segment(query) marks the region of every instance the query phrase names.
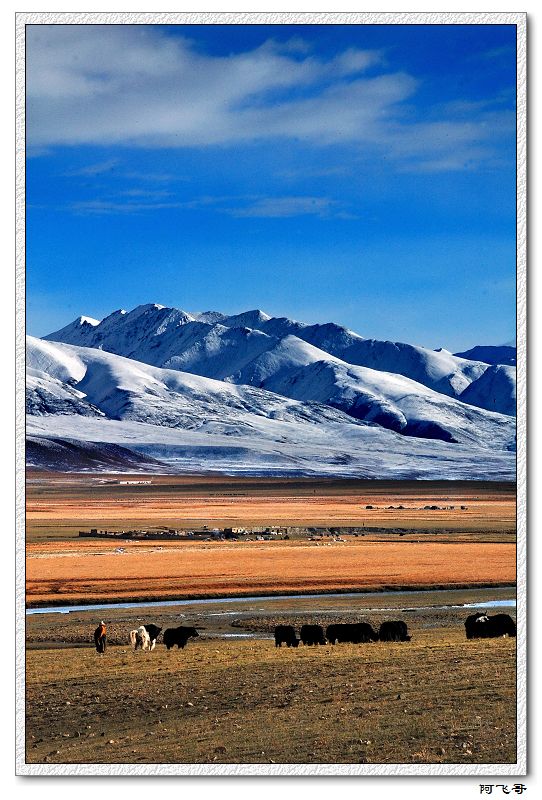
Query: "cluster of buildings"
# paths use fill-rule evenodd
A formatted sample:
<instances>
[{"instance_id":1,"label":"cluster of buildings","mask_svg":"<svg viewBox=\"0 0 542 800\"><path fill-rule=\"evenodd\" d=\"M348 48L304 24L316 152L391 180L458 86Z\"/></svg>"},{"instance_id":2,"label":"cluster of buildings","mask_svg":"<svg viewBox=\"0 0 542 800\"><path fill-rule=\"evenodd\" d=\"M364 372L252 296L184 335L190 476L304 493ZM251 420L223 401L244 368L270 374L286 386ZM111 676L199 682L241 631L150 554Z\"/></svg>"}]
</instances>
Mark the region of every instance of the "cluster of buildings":
<instances>
[{"instance_id":1,"label":"cluster of buildings","mask_svg":"<svg viewBox=\"0 0 542 800\"><path fill-rule=\"evenodd\" d=\"M218 528L210 529L205 527L201 529L189 530L179 529L161 529L116 531L100 530L93 528L88 531L79 531L79 538L95 538L131 540L201 540L205 541L220 540L237 540L241 538L249 538L259 540L272 540L278 538L289 538L287 527L265 527L247 529L235 527Z\"/></svg>"}]
</instances>

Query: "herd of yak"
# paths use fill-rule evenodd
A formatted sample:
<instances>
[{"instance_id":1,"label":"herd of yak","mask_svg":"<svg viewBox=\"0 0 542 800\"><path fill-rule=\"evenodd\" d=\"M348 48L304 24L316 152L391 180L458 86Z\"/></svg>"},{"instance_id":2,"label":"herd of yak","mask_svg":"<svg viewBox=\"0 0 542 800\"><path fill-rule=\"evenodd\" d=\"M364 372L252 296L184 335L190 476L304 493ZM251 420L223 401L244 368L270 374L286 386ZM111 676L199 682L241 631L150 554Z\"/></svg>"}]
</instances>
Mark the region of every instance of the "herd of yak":
<instances>
[{"instance_id":1,"label":"herd of yak","mask_svg":"<svg viewBox=\"0 0 542 800\"><path fill-rule=\"evenodd\" d=\"M307 646L343 643L359 644L379 641L386 642L403 642L411 640L406 623L402 621L386 621L381 624L377 633L368 622L330 624L325 631L321 624L306 624L301 627L298 639L295 629L292 625L279 625L275 627L274 638L276 647L286 646L297 648L300 642ZM491 616L479 612L468 616L464 623L467 639L500 637L505 636L516 637L516 624L508 614L498 614ZM149 624L130 631L129 640L135 649L150 651L154 649L162 628L153 624ZM175 646L183 650L189 639L200 636L195 627L180 626L176 628L169 628L164 631L163 642L168 650ZM96 648L99 653L104 653L106 648L106 627L103 620L93 634Z\"/></svg>"}]
</instances>

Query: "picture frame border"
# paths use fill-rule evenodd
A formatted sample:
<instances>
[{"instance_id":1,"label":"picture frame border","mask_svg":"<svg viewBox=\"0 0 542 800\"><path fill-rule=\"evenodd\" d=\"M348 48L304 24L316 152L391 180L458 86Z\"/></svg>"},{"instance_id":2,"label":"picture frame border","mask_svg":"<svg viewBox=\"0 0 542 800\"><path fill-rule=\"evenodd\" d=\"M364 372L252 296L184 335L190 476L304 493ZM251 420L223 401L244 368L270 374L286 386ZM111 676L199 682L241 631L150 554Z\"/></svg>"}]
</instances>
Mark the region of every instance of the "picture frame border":
<instances>
[{"instance_id":1,"label":"picture frame border","mask_svg":"<svg viewBox=\"0 0 542 800\"><path fill-rule=\"evenodd\" d=\"M96 776L98 766L101 775L295 776L427 776L522 776L527 774L527 117L527 13L357 12L195 12L135 13L72 12L64 13L16 13L16 396L16 741L16 774L42 776ZM25 310L26 288L25 262L25 30L27 25L48 25L53 24L189 25L193 24L250 25L259 24L446 25L453 24L476 25L515 25L517 30L517 320L517 557L517 750L516 763L472 764L205 764L31 764L25 762L25 401Z\"/></svg>"}]
</instances>

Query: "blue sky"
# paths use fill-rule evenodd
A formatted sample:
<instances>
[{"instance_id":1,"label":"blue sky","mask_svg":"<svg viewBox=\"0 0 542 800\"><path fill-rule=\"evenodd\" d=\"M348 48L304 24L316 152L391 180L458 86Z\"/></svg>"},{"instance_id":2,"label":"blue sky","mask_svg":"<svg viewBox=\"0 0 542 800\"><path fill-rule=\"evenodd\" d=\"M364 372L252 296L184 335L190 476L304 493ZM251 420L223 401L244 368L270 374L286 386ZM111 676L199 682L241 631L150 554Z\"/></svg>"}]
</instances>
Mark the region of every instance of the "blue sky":
<instances>
[{"instance_id":1,"label":"blue sky","mask_svg":"<svg viewBox=\"0 0 542 800\"><path fill-rule=\"evenodd\" d=\"M269 313L312 322L337 321L366 336L458 350L477 344L499 344L515 337L515 27L498 25L260 26L28 26L27 32L27 332L43 336L82 314L100 318L117 309L152 301L193 311L214 309L232 313L258 307Z\"/></svg>"}]
</instances>

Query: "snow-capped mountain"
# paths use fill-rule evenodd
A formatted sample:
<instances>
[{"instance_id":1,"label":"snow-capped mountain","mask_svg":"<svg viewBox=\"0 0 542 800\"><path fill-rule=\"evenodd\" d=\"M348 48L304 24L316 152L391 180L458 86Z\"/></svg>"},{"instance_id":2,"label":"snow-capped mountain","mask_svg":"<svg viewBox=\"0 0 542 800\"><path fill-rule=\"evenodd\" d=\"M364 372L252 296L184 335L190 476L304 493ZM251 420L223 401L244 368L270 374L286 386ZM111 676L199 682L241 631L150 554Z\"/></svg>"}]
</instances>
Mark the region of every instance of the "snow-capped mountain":
<instances>
[{"instance_id":1,"label":"snow-capped mountain","mask_svg":"<svg viewBox=\"0 0 542 800\"><path fill-rule=\"evenodd\" d=\"M517 350L515 344L510 343L503 345L496 346L488 345L484 346L478 345L465 352L454 354L462 358L475 360L492 365L499 365L516 366L516 358Z\"/></svg>"},{"instance_id":2,"label":"snow-capped mountain","mask_svg":"<svg viewBox=\"0 0 542 800\"><path fill-rule=\"evenodd\" d=\"M73 460L79 458L84 468L121 468L196 471L340 475L374 477L512 478L514 468L513 437L514 420L509 417L472 408L451 399L438 420L444 425L455 419L455 444L399 434L371 421L364 421L324 403L292 399L264 389L228 383L170 369L162 369L94 348L72 346L29 337L27 346L29 463L48 465L58 457L59 468L73 468ZM396 408L410 420L424 417L435 393L427 389L417 411L415 384L401 377L400 381L413 384L410 409L407 403ZM374 373L374 392L388 383L389 406L402 400L396 376ZM323 381L311 371L330 370L329 384L338 385L331 364L318 361L305 365L307 390ZM336 359L335 365L348 393L349 366ZM363 377L365 391L369 391L369 375L353 374L354 392ZM461 409L467 412L461 427Z\"/></svg>"},{"instance_id":3,"label":"snow-capped mountain","mask_svg":"<svg viewBox=\"0 0 542 800\"><path fill-rule=\"evenodd\" d=\"M516 411L516 372L514 367L499 364L491 366L475 381L464 391L461 397L466 403L479 406L489 409L499 410L506 414L515 415Z\"/></svg>"},{"instance_id":4,"label":"snow-capped mountain","mask_svg":"<svg viewBox=\"0 0 542 800\"><path fill-rule=\"evenodd\" d=\"M403 343L365 339L357 333L333 323L310 325L285 318L271 317L258 309L229 317L216 312L193 314L155 304L136 307L132 312L116 311L97 324L82 316L61 330L48 335L47 340L98 348L156 366L181 370L220 380L258 385L272 378L273 364L277 363L282 371L287 366L283 342L289 338L288 350L295 357L291 367L296 366L299 348L293 348L291 336L320 350L319 360L326 360L333 364L337 358L348 364L403 376L439 393L490 410L508 414L515 403L515 390L512 383L501 382L500 390L486 401L483 383L479 390L464 394L469 386L481 378L488 368L488 363L462 358L442 349L438 351ZM276 355L280 350L281 354L277 362Z\"/></svg>"},{"instance_id":5,"label":"snow-capped mountain","mask_svg":"<svg viewBox=\"0 0 542 800\"><path fill-rule=\"evenodd\" d=\"M41 340L28 337L27 423L35 461L49 464L57 455L62 464L78 458L85 464L148 463L149 467L178 469L400 477L513 477L515 437L515 369L408 344L367 339L334 323L310 325L254 310L231 316L216 311L192 312L148 303L128 312L119 309L100 321L83 316Z\"/></svg>"},{"instance_id":6,"label":"snow-capped mountain","mask_svg":"<svg viewBox=\"0 0 542 800\"><path fill-rule=\"evenodd\" d=\"M27 396L32 416L66 414L139 422L169 428L197 429L213 431L218 425L223 433L253 433L263 419L289 422L310 421L313 425L325 422L353 423L346 415L324 404L304 403L248 386L241 386L174 370L158 368L96 349L59 344L27 337ZM70 407L66 408L67 399L73 395L74 401ZM37 391L42 404L33 401Z\"/></svg>"}]
</instances>

